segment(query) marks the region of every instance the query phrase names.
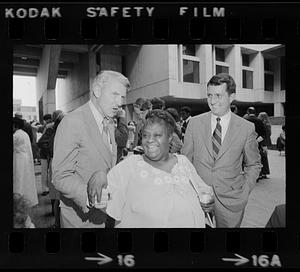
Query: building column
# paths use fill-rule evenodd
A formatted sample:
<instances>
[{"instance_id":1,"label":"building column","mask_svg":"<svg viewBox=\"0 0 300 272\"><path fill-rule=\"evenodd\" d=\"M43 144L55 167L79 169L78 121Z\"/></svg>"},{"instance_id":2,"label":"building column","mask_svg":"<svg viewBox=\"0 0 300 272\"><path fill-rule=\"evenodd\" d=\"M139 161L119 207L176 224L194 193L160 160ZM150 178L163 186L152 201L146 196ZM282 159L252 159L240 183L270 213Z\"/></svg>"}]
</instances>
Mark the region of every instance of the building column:
<instances>
[{"instance_id":1,"label":"building column","mask_svg":"<svg viewBox=\"0 0 300 272\"><path fill-rule=\"evenodd\" d=\"M199 49L196 56L200 58L200 84L206 86L206 85L213 75L214 72L213 67L214 63L213 58L212 45L211 45L204 44L199 46Z\"/></svg>"},{"instance_id":2,"label":"building column","mask_svg":"<svg viewBox=\"0 0 300 272\"><path fill-rule=\"evenodd\" d=\"M243 88L242 87L242 73L241 66L242 68L241 57L241 47L238 45L234 45L230 48L226 49L226 52L228 52L228 61L227 61L229 64L229 73L233 78L236 84L236 88L239 89Z\"/></svg>"},{"instance_id":3,"label":"building column","mask_svg":"<svg viewBox=\"0 0 300 272\"><path fill-rule=\"evenodd\" d=\"M284 108L281 102L278 102L274 103L274 117L284 116Z\"/></svg>"},{"instance_id":4,"label":"building column","mask_svg":"<svg viewBox=\"0 0 300 272\"><path fill-rule=\"evenodd\" d=\"M260 52L258 52L255 56L254 54L253 63L254 72L253 77L253 87L255 91L264 91L264 58L262 53Z\"/></svg>"},{"instance_id":5,"label":"building column","mask_svg":"<svg viewBox=\"0 0 300 272\"><path fill-rule=\"evenodd\" d=\"M60 59L61 45L44 45L43 51L38 70L36 80L37 104L39 105L39 110L42 115L47 114L47 113L52 114L56 110L55 91L56 81L58 73L59 61ZM43 103L39 103L40 100ZM41 105L43 109L40 109Z\"/></svg>"}]
</instances>

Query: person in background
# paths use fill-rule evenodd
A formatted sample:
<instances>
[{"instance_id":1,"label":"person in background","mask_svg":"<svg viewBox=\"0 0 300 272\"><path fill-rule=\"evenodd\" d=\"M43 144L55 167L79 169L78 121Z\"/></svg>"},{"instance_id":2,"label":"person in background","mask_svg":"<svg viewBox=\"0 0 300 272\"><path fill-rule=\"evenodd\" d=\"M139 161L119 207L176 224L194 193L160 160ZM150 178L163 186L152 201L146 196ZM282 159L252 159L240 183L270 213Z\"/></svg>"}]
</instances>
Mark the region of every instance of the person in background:
<instances>
[{"instance_id":1,"label":"person in background","mask_svg":"<svg viewBox=\"0 0 300 272\"><path fill-rule=\"evenodd\" d=\"M234 79L228 74L224 73L220 73L212 77L207 84L207 102L211 111L192 117L187 127L184 143L181 154L186 155L193 164L201 178L209 185L213 187L215 198L215 204L214 209L217 228L235 228L240 227L249 196L256 183L261 167L260 158L254 125L230 111L230 104L235 100L236 86Z\"/></svg>"},{"instance_id":2,"label":"person in background","mask_svg":"<svg viewBox=\"0 0 300 272\"><path fill-rule=\"evenodd\" d=\"M130 87L128 79L119 72L105 70L98 73L94 79L90 93L90 100L64 117L57 128L54 143L54 148L52 166L53 179L52 180L54 186L60 193L60 218L61 228L104 228L107 216L102 210L95 207L97 203L101 203L102 191L107 185L107 172L116 164L117 150L115 139L115 130L113 119L125 101L127 91Z\"/></svg>"},{"instance_id":3,"label":"person in background","mask_svg":"<svg viewBox=\"0 0 300 272\"><path fill-rule=\"evenodd\" d=\"M30 123L31 125L33 137L32 147L33 153L34 162L40 164L41 164L40 157L40 153L39 148L37 144L37 135L43 126L38 122L35 120L34 120Z\"/></svg>"},{"instance_id":4,"label":"person in background","mask_svg":"<svg viewBox=\"0 0 300 272\"><path fill-rule=\"evenodd\" d=\"M28 202L28 206L31 207L38 205L38 197L34 169L34 165L32 152L31 145L28 134L25 132L23 130L24 123L22 119L15 117L13 119L13 192L21 195Z\"/></svg>"},{"instance_id":5,"label":"person in background","mask_svg":"<svg viewBox=\"0 0 300 272\"><path fill-rule=\"evenodd\" d=\"M49 155L50 159L49 164L49 179L50 181L48 185L49 189L49 197L51 201L52 209L52 214L53 214L55 218L55 222L54 223L53 228L60 228L60 206L59 208L60 202L60 194L55 188L53 185L52 180L52 166L53 154L54 140L57 128L61 121L64 117L65 115L62 111L58 110L54 112L53 113L52 118L54 122L54 124L52 128L47 128L49 129L47 130L52 129L52 133L49 138Z\"/></svg>"},{"instance_id":6,"label":"person in background","mask_svg":"<svg viewBox=\"0 0 300 272\"><path fill-rule=\"evenodd\" d=\"M179 115L177 110L174 108L169 107L169 108L166 109L166 110L174 119L176 123L175 132L178 136L181 141L182 138L182 133L180 124L179 120L180 121Z\"/></svg>"},{"instance_id":7,"label":"person in background","mask_svg":"<svg viewBox=\"0 0 300 272\"><path fill-rule=\"evenodd\" d=\"M177 110L174 108L169 108L165 110L165 111L171 115L175 122L175 126L174 131L172 135L172 139L170 143L170 153L180 153L181 147L182 149L183 144L181 140L182 134L180 125L178 124L179 118Z\"/></svg>"},{"instance_id":8,"label":"person in background","mask_svg":"<svg viewBox=\"0 0 300 272\"><path fill-rule=\"evenodd\" d=\"M285 142L286 136L285 129L285 125L282 125L282 130L278 138L277 137L276 145L278 152L279 150L279 155L281 155L281 152L285 150Z\"/></svg>"},{"instance_id":9,"label":"person in background","mask_svg":"<svg viewBox=\"0 0 300 272\"><path fill-rule=\"evenodd\" d=\"M31 126L25 119L23 119L23 116L21 112L16 112L15 115L15 117L20 119L23 120L24 123L23 129L22 130L26 132L28 134L30 141L31 144L33 141L33 135L32 131Z\"/></svg>"},{"instance_id":10,"label":"person in background","mask_svg":"<svg viewBox=\"0 0 300 272\"><path fill-rule=\"evenodd\" d=\"M132 155L122 161L111 169L107 175L108 183L108 191L110 195L108 201L106 210L107 214L116 220L115 227L120 228L205 228L204 204L200 203L199 198L202 193L212 193L211 186L206 185L198 175L195 169L185 156L177 154L171 154L169 151L169 146L175 126L175 122L171 115L165 111L156 109L149 112L146 117L144 125L142 129L142 143L144 151L144 155Z\"/></svg>"},{"instance_id":11,"label":"person in background","mask_svg":"<svg viewBox=\"0 0 300 272\"><path fill-rule=\"evenodd\" d=\"M138 99L137 99L133 106L134 106L134 111L137 116L137 123L134 141L133 146L133 148L140 146L141 146L141 138L142 140L141 133L141 129L144 123L146 114L150 111L152 110L152 105L150 100L145 98L140 98Z\"/></svg>"},{"instance_id":12,"label":"person in background","mask_svg":"<svg viewBox=\"0 0 300 272\"><path fill-rule=\"evenodd\" d=\"M185 106L180 109L180 114L182 121L182 125L181 129L182 133L182 140L184 143L184 138L187 126L191 118L191 108L187 106Z\"/></svg>"},{"instance_id":13,"label":"person in background","mask_svg":"<svg viewBox=\"0 0 300 272\"><path fill-rule=\"evenodd\" d=\"M52 132L52 128L54 124L52 121L52 115L50 114L45 114L43 118L44 122L44 125L42 129L42 135L38 141L37 144L40 150L41 166L41 178L42 192L42 196L46 196L49 192L48 184L49 182L49 137L51 136Z\"/></svg>"},{"instance_id":14,"label":"person in background","mask_svg":"<svg viewBox=\"0 0 300 272\"><path fill-rule=\"evenodd\" d=\"M230 108L233 113L238 114L238 108L235 104L231 104Z\"/></svg>"},{"instance_id":15,"label":"person in background","mask_svg":"<svg viewBox=\"0 0 300 272\"><path fill-rule=\"evenodd\" d=\"M162 99L157 97L153 97L151 100L152 108L152 110L156 109L160 109L164 110L165 108L165 101Z\"/></svg>"},{"instance_id":16,"label":"person in background","mask_svg":"<svg viewBox=\"0 0 300 272\"><path fill-rule=\"evenodd\" d=\"M135 136L136 125L134 121L129 121L127 126L128 128L128 140L126 146L127 150L132 151L133 149L134 136Z\"/></svg>"},{"instance_id":17,"label":"person in background","mask_svg":"<svg viewBox=\"0 0 300 272\"><path fill-rule=\"evenodd\" d=\"M268 179L267 175L270 174L268 159L267 155L268 153L266 142L266 131L265 126L261 120L257 117L256 116L256 111L254 107L249 107L247 110L248 117L246 118L245 119L255 124L255 130L257 134L257 140L259 148L261 159L262 167L258 180L263 179Z\"/></svg>"},{"instance_id":18,"label":"person in background","mask_svg":"<svg viewBox=\"0 0 300 272\"><path fill-rule=\"evenodd\" d=\"M265 138L266 144L268 148L270 148L272 147L271 136L271 125L269 117L267 113L265 112L260 112L258 116L258 120L259 118L263 123L264 124L266 133Z\"/></svg>"},{"instance_id":19,"label":"person in background","mask_svg":"<svg viewBox=\"0 0 300 272\"><path fill-rule=\"evenodd\" d=\"M117 159L116 163L120 163L119 162L123 154L123 151L126 146L128 138L128 130L126 122L126 113L124 109L120 108L117 113L116 120L117 118L117 125L115 131L115 139L117 146Z\"/></svg>"}]
</instances>

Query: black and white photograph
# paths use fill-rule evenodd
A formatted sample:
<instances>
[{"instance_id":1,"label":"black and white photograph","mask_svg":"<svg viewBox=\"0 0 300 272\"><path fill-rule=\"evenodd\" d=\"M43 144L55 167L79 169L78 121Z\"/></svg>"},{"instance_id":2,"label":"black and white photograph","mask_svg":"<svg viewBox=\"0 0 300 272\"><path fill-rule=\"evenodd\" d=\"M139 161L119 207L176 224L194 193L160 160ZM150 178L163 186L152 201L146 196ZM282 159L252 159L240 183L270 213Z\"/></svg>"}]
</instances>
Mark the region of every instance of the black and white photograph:
<instances>
[{"instance_id":1,"label":"black and white photograph","mask_svg":"<svg viewBox=\"0 0 300 272\"><path fill-rule=\"evenodd\" d=\"M101 44L29 44L15 43L13 50L13 228L22 228L200 228L286 228L286 184L285 127L286 107L285 64L286 44Z\"/></svg>"}]
</instances>

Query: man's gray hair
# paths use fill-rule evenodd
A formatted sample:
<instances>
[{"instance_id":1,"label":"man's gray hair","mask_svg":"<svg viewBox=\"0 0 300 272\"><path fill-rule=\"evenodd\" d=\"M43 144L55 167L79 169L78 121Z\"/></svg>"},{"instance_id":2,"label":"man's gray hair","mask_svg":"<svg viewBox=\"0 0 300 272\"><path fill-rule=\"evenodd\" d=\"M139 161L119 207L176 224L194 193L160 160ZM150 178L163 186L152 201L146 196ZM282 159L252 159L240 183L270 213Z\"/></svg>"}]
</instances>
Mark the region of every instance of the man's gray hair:
<instances>
[{"instance_id":1,"label":"man's gray hair","mask_svg":"<svg viewBox=\"0 0 300 272\"><path fill-rule=\"evenodd\" d=\"M95 90L104 88L104 87L111 79L115 79L121 83L127 90L127 92L130 87L130 84L128 79L122 74L118 72L109 70L104 70L97 74L93 82L92 87L92 92L96 91Z\"/></svg>"}]
</instances>

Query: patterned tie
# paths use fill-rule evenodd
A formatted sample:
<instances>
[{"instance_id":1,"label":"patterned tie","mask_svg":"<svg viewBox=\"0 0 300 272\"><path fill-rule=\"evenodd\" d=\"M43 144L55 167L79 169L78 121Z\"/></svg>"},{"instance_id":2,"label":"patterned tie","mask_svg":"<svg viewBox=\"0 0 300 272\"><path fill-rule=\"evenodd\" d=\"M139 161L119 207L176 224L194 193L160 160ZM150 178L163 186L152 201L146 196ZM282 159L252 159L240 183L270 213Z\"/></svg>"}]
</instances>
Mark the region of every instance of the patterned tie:
<instances>
[{"instance_id":1,"label":"patterned tie","mask_svg":"<svg viewBox=\"0 0 300 272\"><path fill-rule=\"evenodd\" d=\"M222 120L218 117L217 119L216 117L217 122L216 127L213 133L212 140L213 154L214 160L216 160L218 153L221 147L222 131L221 125L220 124L220 120Z\"/></svg>"},{"instance_id":2,"label":"patterned tie","mask_svg":"<svg viewBox=\"0 0 300 272\"><path fill-rule=\"evenodd\" d=\"M110 149L110 147L108 139L108 135L109 131L108 132L109 119L108 119L105 117L102 122L103 126L102 134L102 138L106 146Z\"/></svg>"}]
</instances>

